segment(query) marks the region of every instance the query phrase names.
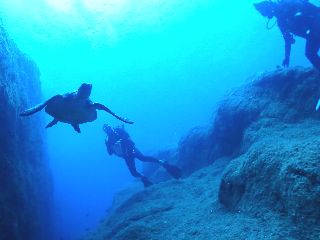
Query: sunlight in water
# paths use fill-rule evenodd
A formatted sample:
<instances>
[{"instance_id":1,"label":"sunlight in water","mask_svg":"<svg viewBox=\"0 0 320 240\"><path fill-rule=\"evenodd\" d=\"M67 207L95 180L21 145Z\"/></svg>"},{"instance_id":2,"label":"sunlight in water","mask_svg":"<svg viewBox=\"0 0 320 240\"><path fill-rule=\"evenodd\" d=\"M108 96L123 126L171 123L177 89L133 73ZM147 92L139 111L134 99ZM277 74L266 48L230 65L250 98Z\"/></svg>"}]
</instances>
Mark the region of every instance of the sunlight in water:
<instances>
[{"instance_id":1,"label":"sunlight in water","mask_svg":"<svg viewBox=\"0 0 320 240\"><path fill-rule=\"evenodd\" d=\"M82 0L84 6L87 10L97 12L95 11L100 11L100 12L104 11L105 13L112 14L119 14L123 8L127 0Z\"/></svg>"},{"instance_id":2,"label":"sunlight in water","mask_svg":"<svg viewBox=\"0 0 320 240\"><path fill-rule=\"evenodd\" d=\"M107 42L112 43L116 42L118 37L117 32L116 22L122 20L128 12L129 0L46 0L47 5L54 16L65 22L64 26L68 28L68 32L75 34L76 28L80 29L79 33L84 34L93 46L97 46L102 38L101 35L107 36L103 39L103 43Z\"/></svg>"},{"instance_id":3,"label":"sunlight in water","mask_svg":"<svg viewBox=\"0 0 320 240\"><path fill-rule=\"evenodd\" d=\"M73 0L46 0L46 1L50 7L58 11L66 12L70 12L72 10L74 2Z\"/></svg>"},{"instance_id":4,"label":"sunlight in water","mask_svg":"<svg viewBox=\"0 0 320 240\"><path fill-rule=\"evenodd\" d=\"M74 10L76 6L80 6L84 8L88 11L95 12L103 12L107 14L118 14L120 13L122 8L124 7L126 0L46 0L49 6L55 10L67 13L69 13Z\"/></svg>"}]
</instances>

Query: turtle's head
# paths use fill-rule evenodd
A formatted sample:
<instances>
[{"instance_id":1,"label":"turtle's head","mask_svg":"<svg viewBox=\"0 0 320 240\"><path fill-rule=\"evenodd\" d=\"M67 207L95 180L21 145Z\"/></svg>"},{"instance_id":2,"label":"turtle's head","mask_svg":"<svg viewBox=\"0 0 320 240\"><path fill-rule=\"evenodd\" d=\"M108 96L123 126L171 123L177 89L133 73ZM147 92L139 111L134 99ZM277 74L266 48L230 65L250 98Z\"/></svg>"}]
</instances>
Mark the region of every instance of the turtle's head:
<instances>
[{"instance_id":1,"label":"turtle's head","mask_svg":"<svg viewBox=\"0 0 320 240\"><path fill-rule=\"evenodd\" d=\"M89 97L91 93L92 88L92 84L85 83L81 84L81 85L78 90L78 94L77 94L79 97L84 99L89 98Z\"/></svg>"}]
</instances>

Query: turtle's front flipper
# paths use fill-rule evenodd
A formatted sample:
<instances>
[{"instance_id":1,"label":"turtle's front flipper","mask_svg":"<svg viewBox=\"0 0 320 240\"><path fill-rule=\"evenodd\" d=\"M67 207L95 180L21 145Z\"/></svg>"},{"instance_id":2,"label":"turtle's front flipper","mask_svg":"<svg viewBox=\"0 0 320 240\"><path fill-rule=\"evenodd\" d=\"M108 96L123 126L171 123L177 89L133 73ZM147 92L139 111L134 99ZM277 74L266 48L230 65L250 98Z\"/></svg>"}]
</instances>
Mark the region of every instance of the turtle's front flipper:
<instances>
[{"instance_id":1,"label":"turtle's front flipper","mask_svg":"<svg viewBox=\"0 0 320 240\"><path fill-rule=\"evenodd\" d=\"M121 121L129 124L133 124L135 122L128 120L130 119L123 118L117 115L108 108L102 104L98 103L94 103L94 107L98 110L103 110L112 115L116 118Z\"/></svg>"},{"instance_id":2,"label":"turtle's front flipper","mask_svg":"<svg viewBox=\"0 0 320 240\"><path fill-rule=\"evenodd\" d=\"M21 113L20 112L20 116L28 116L33 114L41 110L47 105L48 101L45 102L40 104L39 104L34 107L27 110Z\"/></svg>"},{"instance_id":3,"label":"turtle's front flipper","mask_svg":"<svg viewBox=\"0 0 320 240\"><path fill-rule=\"evenodd\" d=\"M57 119L53 119L46 127L47 128L49 128L57 124L58 122L58 120Z\"/></svg>"},{"instance_id":4,"label":"turtle's front flipper","mask_svg":"<svg viewBox=\"0 0 320 240\"><path fill-rule=\"evenodd\" d=\"M71 124L75 131L77 131L78 133L82 133L81 132L80 128L78 124Z\"/></svg>"}]
</instances>

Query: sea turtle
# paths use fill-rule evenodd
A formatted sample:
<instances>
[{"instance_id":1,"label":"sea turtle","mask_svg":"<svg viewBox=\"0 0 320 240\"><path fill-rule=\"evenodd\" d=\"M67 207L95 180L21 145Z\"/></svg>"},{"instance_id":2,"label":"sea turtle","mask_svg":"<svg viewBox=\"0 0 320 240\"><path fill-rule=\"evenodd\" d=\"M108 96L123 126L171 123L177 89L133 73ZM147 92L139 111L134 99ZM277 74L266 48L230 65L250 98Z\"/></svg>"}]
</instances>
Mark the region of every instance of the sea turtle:
<instances>
[{"instance_id":1,"label":"sea turtle","mask_svg":"<svg viewBox=\"0 0 320 240\"><path fill-rule=\"evenodd\" d=\"M121 121L126 122L124 123L132 124L133 122L127 119L118 116L105 106L103 104L97 103L92 102L89 98L91 93L92 88L92 84L83 83L78 90L74 92L61 95L57 95L44 102L21 113L20 116L28 116L33 114L45 108L45 111L54 118L46 127L47 128L51 127L60 122L71 124L75 131L80 133L80 129L79 124L93 121L97 119L97 110L103 110L112 115Z\"/></svg>"}]
</instances>

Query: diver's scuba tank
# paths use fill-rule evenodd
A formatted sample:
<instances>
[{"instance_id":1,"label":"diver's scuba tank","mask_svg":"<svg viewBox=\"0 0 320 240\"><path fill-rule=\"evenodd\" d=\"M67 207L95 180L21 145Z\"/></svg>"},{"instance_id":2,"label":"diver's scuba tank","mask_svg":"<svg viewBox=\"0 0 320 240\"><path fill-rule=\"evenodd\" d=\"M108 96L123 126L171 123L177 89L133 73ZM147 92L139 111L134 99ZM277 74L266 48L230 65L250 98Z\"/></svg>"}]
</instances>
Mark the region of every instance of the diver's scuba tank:
<instances>
[{"instance_id":1,"label":"diver's scuba tank","mask_svg":"<svg viewBox=\"0 0 320 240\"><path fill-rule=\"evenodd\" d=\"M131 157L134 153L134 144L131 142L127 142L129 141L122 139L120 139L116 142L115 142L113 146L114 154L119 157L124 158Z\"/></svg>"},{"instance_id":2,"label":"diver's scuba tank","mask_svg":"<svg viewBox=\"0 0 320 240\"><path fill-rule=\"evenodd\" d=\"M113 145L113 149L116 156L120 157L124 157L124 153L122 147L121 139L119 140Z\"/></svg>"}]
</instances>

